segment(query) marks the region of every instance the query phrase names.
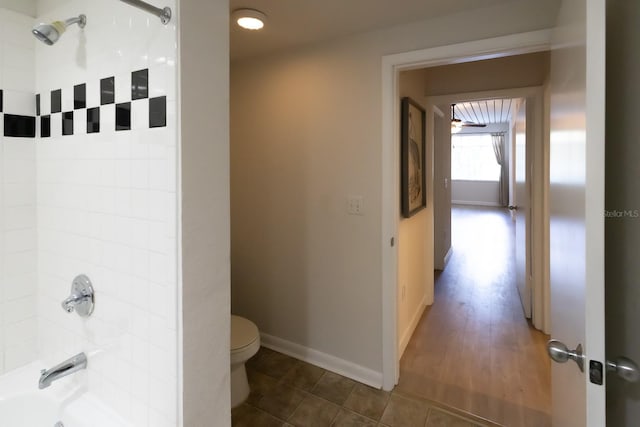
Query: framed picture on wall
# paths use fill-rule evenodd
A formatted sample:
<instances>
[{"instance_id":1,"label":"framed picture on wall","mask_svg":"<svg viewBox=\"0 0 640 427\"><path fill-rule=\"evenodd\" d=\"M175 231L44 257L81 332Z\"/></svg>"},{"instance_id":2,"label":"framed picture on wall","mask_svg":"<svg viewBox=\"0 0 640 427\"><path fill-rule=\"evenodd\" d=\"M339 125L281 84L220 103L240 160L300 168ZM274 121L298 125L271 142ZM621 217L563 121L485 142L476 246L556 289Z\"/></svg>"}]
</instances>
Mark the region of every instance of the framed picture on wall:
<instances>
[{"instance_id":1,"label":"framed picture on wall","mask_svg":"<svg viewBox=\"0 0 640 427\"><path fill-rule=\"evenodd\" d=\"M406 96L401 101L401 208L403 217L409 218L426 206L426 173L425 169L426 161L425 157L426 141L425 135L426 129L426 112L418 103Z\"/></svg>"}]
</instances>

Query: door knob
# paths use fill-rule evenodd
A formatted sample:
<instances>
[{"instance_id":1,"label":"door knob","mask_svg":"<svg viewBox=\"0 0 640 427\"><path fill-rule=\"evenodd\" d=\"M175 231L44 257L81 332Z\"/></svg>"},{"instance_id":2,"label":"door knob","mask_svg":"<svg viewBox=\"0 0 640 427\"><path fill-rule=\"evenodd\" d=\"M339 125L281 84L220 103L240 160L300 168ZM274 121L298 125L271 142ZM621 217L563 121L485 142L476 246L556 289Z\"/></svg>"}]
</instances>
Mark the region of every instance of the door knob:
<instances>
[{"instance_id":1,"label":"door knob","mask_svg":"<svg viewBox=\"0 0 640 427\"><path fill-rule=\"evenodd\" d=\"M518 207L514 205L509 205L508 208L509 210L514 211L518 209Z\"/></svg>"},{"instance_id":2,"label":"door knob","mask_svg":"<svg viewBox=\"0 0 640 427\"><path fill-rule=\"evenodd\" d=\"M608 372L615 372L618 376L627 381L632 383L640 381L640 371L636 363L629 359L625 357L619 357L614 361L609 361L608 359L606 363Z\"/></svg>"},{"instance_id":3,"label":"door knob","mask_svg":"<svg viewBox=\"0 0 640 427\"><path fill-rule=\"evenodd\" d=\"M547 351L552 360L559 363L564 363L570 360L575 361L581 372L584 372L584 361L585 357L583 353L583 349L580 343L575 350L569 350L565 344L556 340L550 340L547 344Z\"/></svg>"}]
</instances>

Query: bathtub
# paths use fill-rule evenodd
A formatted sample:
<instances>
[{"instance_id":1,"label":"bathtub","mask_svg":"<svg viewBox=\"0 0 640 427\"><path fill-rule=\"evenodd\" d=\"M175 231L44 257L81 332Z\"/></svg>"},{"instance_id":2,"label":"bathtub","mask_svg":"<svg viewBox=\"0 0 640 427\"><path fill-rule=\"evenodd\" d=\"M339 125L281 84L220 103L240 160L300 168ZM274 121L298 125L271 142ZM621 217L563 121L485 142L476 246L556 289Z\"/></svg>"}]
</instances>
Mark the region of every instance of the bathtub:
<instances>
[{"instance_id":1,"label":"bathtub","mask_svg":"<svg viewBox=\"0 0 640 427\"><path fill-rule=\"evenodd\" d=\"M79 381L70 377L62 379L52 384L48 389L38 390L38 382L40 371L43 367L40 363L35 362L0 376L0 426L23 427L134 427L102 403L78 383L86 383L86 372L78 373L84 376L85 381Z\"/></svg>"}]
</instances>

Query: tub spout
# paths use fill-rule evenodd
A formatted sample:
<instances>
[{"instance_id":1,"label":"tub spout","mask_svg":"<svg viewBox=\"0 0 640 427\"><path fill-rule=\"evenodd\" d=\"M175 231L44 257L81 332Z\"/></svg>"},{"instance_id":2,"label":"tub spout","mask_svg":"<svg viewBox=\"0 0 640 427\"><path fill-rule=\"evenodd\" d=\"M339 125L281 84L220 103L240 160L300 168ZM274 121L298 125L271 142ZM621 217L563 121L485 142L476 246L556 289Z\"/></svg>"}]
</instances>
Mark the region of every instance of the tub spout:
<instances>
[{"instance_id":1,"label":"tub spout","mask_svg":"<svg viewBox=\"0 0 640 427\"><path fill-rule=\"evenodd\" d=\"M55 381L87 367L87 356L82 352L68 359L48 370L42 370L39 382L39 389L43 389L48 387Z\"/></svg>"}]
</instances>

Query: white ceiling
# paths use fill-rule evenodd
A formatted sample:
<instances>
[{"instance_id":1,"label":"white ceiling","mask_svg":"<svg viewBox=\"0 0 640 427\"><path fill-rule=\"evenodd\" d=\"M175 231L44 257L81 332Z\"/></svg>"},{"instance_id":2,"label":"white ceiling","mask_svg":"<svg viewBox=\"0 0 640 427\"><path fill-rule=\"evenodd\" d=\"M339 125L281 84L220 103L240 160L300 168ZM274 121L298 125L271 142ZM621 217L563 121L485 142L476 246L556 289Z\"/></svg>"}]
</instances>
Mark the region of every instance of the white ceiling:
<instances>
[{"instance_id":1,"label":"white ceiling","mask_svg":"<svg viewBox=\"0 0 640 427\"><path fill-rule=\"evenodd\" d=\"M248 8L260 10L267 15L267 21L264 29L260 31L246 31L231 23L231 60L270 53L274 51L358 33L456 13L464 10L481 8L496 4L512 2L517 0L230 0L230 11L240 8Z\"/></svg>"},{"instance_id":2,"label":"white ceiling","mask_svg":"<svg viewBox=\"0 0 640 427\"><path fill-rule=\"evenodd\" d=\"M36 17L36 0L0 0L0 8L3 8L28 15L29 16Z\"/></svg>"},{"instance_id":3,"label":"white ceiling","mask_svg":"<svg viewBox=\"0 0 640 427\"><path fill-rule=\"evenodd\" d=\"M518 99L496 99L492 100L486 100L470 102L455 103L455 117L465 122L480 124L485 124L508 123L514 113Z\"/></svg>"}]
</instances>

